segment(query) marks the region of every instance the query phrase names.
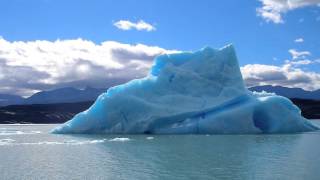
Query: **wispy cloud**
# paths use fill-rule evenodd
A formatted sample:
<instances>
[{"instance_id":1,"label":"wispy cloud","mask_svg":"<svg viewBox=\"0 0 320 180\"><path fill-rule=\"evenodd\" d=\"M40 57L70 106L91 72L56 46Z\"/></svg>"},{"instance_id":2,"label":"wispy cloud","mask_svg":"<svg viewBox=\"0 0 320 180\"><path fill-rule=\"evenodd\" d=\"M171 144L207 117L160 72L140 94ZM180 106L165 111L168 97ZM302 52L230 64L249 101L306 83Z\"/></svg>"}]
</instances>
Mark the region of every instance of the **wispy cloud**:
<instances>
[{"instance_id":1,"label":"wispy cloud","mask_svg":"<svg viewBox=\"0 0 320 180\"><path fill-rule=\"evenodd\" d=\"M318 64L317 60L310 60L309 57L311 54L311 52L307 51L298 51L294 49L291 49L288 51L291 55L291 60L285 60L285 65L287 66L296 67L308 65L313 64Z\"/></svg>"},{"instance_id":2,"label":"wispy cloud","mask_svg":"<svg viewBox=\"0 0 320 180\"><path fill-rule=\"evenodd\" d=\"M312 61L307 59L302 60L294 61L286 60L285 63L287 64L295 66L300 65L307 65L315 63L315 62Z\"/></svg>"},{"instance_id":3,"label":"wispy cloud","mask_svg":"<svg viewBox=\"0 0 320 180\"><path fill-rule=\"evenodd\" d=\"M154 26L142 20L136 21L138 22L133 22L126 20L120 20L116 22L113 25L122 30L128 30L135 29L139 31L154 31L157 29Z\"/></svg>"},{"instance_id":4,"label":"wispy cloud","mask_svg":"<svg viewBox=\"0 0 320 180\"><path fill-rule=\"evenodd\" d=\"M302 38L298 38L294 40L294 42L299 43L305 42L304 41L304 39Z\"/></svg>"},{"instance_id":5,"label":"wispy cloud","mask_svg":"<svg viewBox=\"0 0 320 180\"><path fill-rule=\"evenodd\" d=\"M291 55L293 60L301 58L304 58L312 54L308 51L298 51L294 49L289 49L289 51L288 51Z\"/></svg>"},{"instance_id":6,"label":"wispy cloud","mask_svg":"<svg viewBox=\"0 0 320 180\"><path fill-rule=\"evenodd\" d=\"M308 6L315 6L320 4L320 0L260 0L261 4L262 2L262 7L257 8L257 15L262 17L262 18L268 22L272 22L277 24L281 23L285 23L284 22L282 15L289 11L300 8Z\"/></svg>"}]
</instances>

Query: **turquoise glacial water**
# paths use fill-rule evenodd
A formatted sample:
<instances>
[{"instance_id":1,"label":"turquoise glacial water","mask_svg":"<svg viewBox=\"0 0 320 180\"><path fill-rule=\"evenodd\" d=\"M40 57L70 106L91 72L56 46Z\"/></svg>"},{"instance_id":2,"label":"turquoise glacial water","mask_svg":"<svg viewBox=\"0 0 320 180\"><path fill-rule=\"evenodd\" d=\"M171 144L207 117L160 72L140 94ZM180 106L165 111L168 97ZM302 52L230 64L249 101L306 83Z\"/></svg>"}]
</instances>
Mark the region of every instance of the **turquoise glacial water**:
<instances>
[{"instance_id":1,"label":"turquoise glacial water","mask_svg":"<svg viewBox=\"0 0 320 180\"><path fill-rule=\"evenodd\" d=\"M0 179L123 179L225 179L320 179L320 132L293 134L263 135L62 135L50 134L49 131L57 125L0 125ZM313 121L319 125L320 121Z\"/></svg>"}]
</instances>

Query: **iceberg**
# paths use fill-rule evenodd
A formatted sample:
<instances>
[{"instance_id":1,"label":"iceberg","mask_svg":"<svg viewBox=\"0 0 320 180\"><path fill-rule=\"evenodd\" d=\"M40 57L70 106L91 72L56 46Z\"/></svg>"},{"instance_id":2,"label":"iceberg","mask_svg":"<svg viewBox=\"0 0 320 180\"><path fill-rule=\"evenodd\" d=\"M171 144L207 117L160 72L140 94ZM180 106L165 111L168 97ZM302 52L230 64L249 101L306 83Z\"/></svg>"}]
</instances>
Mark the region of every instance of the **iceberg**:
<instances>
[{"instance_id":1,"label":"iceberg","mask_svg":"<svg viewBox=\"0 0 320 180\"><path fill-rule=\"evenodd\" d=\"M292 133L318 130L319 128L303 117L299 108L288 99L274 94L251 92L245 86L240 70L235 51L231 44L220 49L215 49L207 47L195 52L185 52L173 54L166 54L156 57L153 65L148 76L141 79L136 79L124 84L110 88L98 97L94 104L87 110L76 115L70 120L52 130L53 133L84 133L129 134L247 134L270 133Z\"/></svg>"}]
</instances>

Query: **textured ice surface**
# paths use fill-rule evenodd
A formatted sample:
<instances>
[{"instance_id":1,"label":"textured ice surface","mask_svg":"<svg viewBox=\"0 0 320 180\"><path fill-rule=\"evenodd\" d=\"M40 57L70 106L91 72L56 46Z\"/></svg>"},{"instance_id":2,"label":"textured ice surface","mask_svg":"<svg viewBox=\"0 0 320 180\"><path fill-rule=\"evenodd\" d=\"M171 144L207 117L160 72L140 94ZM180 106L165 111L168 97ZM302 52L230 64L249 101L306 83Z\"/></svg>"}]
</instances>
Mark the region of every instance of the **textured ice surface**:
<instances>
[{"instance_id":1,"label":"textured ice surface","mask_svg":"<svg viewBox=\"0 0 320 180\"><path fill-rule=\"evenodd\" d=\"M238 134L245 133L290 133L317 130L318 128L302 117L299 109L287 98L266 93L252 93L245 88L233 45L229 45L220 49L205 48L195 52L188 52L158 56L148 76L142 79L133 80L125 84L111 88L105 93L101 94L92 106L87 110L76 115L73 119L54 129L52 133L130 133L163 134L229 134L234 133Z\"/></svg>"}]
</instances>

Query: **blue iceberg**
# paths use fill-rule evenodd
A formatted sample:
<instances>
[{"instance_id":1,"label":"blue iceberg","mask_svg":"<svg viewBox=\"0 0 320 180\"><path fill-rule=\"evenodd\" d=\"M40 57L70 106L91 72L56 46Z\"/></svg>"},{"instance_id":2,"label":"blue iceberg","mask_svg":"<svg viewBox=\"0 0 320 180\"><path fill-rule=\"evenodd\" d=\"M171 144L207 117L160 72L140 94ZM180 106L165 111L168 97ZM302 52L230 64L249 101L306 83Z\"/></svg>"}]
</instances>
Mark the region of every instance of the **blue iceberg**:
<instances>
[{"instance_id":1,"label":"blue iceberg","mask_svg":"<svg viewBox=\"0 0 320 180\"><path fill-rule=\"evenodd\" d=\"M153 66L148 76L141 79L136 79L124 84L110 88L107 92L100 95L92 106L87 110L78 114L72 119L53 130L52 133L97 133L130 134L232 134L265 133L291 133L318 130L318 128L302 116L300 109L288 99L274 94L250 92L245 86L233 46L229 45L220 49L205 48L195 52L187 52L161 55L156 58Z\"/></svg>"}]
</instances>

